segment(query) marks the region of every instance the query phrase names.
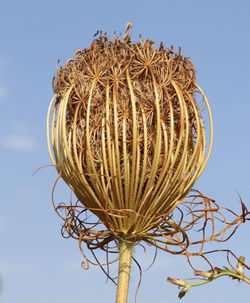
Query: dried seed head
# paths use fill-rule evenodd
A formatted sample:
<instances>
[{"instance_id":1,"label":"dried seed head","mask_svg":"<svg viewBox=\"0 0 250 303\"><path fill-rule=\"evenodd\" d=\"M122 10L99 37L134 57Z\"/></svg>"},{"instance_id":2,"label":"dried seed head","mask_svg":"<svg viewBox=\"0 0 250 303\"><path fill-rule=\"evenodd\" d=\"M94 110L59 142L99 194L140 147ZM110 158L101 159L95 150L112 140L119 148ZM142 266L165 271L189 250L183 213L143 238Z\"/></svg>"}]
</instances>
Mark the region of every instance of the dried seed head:
<instances>
[{"instance_id":1,"label":"dried seed head","mask_svg":"<svg viewBox=\"0 0 250 303\"><path fill-rule=\"evenodd\" d=\"M185 287L187 284L187 282L183 280L169 277L168 276L167 281L173 284L178 286Z\"/></svg>"},{"instance_id":2,"label":"dried seed head","mask_svg":"<svg viewBox=\"0 0 250 303\"><path fill-rule=\"evenodd\" d=\"M49 144L50 155L58 171L82 204L96 214L113 234L132 239L153 228L162 215L168 216L181 200L190 190L206 165L211 149L212 137L211 133L209 147L206 146L205 131L201 115L201 109L196 100L197 92L202 95L208 108L210 123L212 122L210 111L205 95L196 83L194 67L191 60L182 56L181 52L175 53L173 49L164 49L163 44L157 49L153 41L147 40L132 44L128 33L123 40L116 36L113 41L109 40L106 34L101 35L91 43L89 49L77 50L74 58L69 60L64 67L59 68L53 84L55 96L51 103L48 118L51 123L49 130L54 154L54 158ZM128 22L126 29L132 28Z\"/></svg>"}]
</instances>

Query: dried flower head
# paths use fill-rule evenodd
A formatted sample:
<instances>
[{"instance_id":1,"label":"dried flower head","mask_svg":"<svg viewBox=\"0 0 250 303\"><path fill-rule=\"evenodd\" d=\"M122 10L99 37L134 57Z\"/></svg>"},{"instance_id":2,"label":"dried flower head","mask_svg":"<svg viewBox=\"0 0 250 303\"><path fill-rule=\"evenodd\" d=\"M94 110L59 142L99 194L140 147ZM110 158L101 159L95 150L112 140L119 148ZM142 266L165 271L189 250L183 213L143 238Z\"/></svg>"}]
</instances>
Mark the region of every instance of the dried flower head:
<instances>
[{"instance_id":1,"label":"dried flower head","mask_svg":"<svg viewBox=\"0 0 250 303\"><path fill-rule=\"evenodd\" d=\"M68 60L65 67L60 67L53 82L53 87L55 94L50 106L52 110L51 135L54 159L50 150L52 160L64 180L71 188L80 202L98 216L106 227L116 236L134 241L142 234L155 227L162 216L168 216L193 186L206 165L211 150L212 134L207 149L205 131L201 115L201 108L196 101L196 96L199 92L203 97L209 113L210 123L212 122L209 106L206 97L195 81L195 71L191 60L182 56L181 52L175 53L172 48L165 50L162 44L157 49L152 41L148 40L131 43L128 37L123 40L116 36L112 42L106 35L101 34L87 49L75 51L75 58Z\"/></svg>"},{"instance_id":2,"label":"dried flower head","mask_svg":"<svg viewBox=\"0 0 250 303\"><path fill-rule=\"evenodd\" d=\"M191 59L182 56L181 51L177 52L172 48L165 49L162 43L158 47L148 39L133 43L128 32L132 25L128 23L124 37L116 36L111 40L99 30L95 36L99 34L87 49L75 51L74 58L68 60L65 66L59 68L53 82L55 95L50 103L47 120L47 132L49 151L53 163L62 179L67 183L78 199L77 203L53 205L64 222L61 234L78 239L85 261L83 265L88 268L90 262L81 248L84 242L93 254L94 249L99 248L107 252L120 250L119 278L117 296L117 302L126 302L132 251L132 247L142 241L171 253L186 255L190 264L190 256L200 256L207 261L211 268L212 275L215 271L207 257L210 252L203 252L204 244L209 241L223 242L230 238L241 224L250 219L248 210L240 198L242 207L242 215L238 215L231 210L220 207L216 202L197 191L187 196L206 165L211 152L213 137L213 128L210 108L205 94L196 82L195 70ZM206 138L205 128L201 113L203 109L207 109L209 139ZM185 286L180 295L181 298L188 291L190 284L170 279L172 283ZM192 240L188 234L195 226L202 237ZM96 222L90 222L88 215L89 210L99 218ZM235 216L235 220L228 220L223 211ZM226 231L232 227L233 231L226 237ZM188 251L190 245L196 247L195 251ZM216 219L219 224L219 230L215 225ZM235 255L228 250L223 250L229 254ZM198 102L200 95L203 101ZM110 242L115 243L111 248Z\"/></svg>"},{"instance_id":3,"label":"dried flower head","mask_svg":"<svg viewBox=\"0 0 250 303\"><path fill-rule=\"evenodd\" d=\"M169 277L167 278L168 282L169 282L173 284L178 286L185 287L187 284L187 282L183 280Z\"/></svg>"}]
</instances>

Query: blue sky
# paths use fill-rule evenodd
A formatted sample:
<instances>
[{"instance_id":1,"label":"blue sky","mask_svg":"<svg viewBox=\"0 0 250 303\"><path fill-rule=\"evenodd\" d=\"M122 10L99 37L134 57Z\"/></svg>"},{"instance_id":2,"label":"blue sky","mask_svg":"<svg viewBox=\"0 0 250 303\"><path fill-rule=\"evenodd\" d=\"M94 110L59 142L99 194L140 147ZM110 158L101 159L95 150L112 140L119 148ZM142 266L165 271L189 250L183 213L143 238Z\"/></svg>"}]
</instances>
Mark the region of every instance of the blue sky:
<instances>
[{"instance_id":1,"label":"blue sky","mask_svg":"<svg viewBox=\"0 0 250 303\"><path fill-rule=\"evenodd\" d=\"M250 156L249 90L250 84L250 4L248 0L172 1L164 0L91 1L13 1L0 2L0 104L1 108L0 133L1 192L0 215L0 275L2 282L0 303L50 303L114 301L115 289L98 268L92 267L86 272L79 267L82 260L77 241L62 239L60 235L60 221L52 209L51 198L51 189L57 175L53 167L44 168L36 174L31 174L39 167L51 163L47 152L45 120L49 102L53 95L51 81L56 71L58 58L63 62L73 55L75 49L88 47L96 30L101 29L111 34L116 30L121 33L128 21L133 22L132 39L137 40L139 35L168 45L181 46L183 54L192 58L197 69L197 81L206 93L211 105L215 129L214 147L210 161L195 187L224 205L236 210L240 207L237 190L250 209ZM168 276L183 278L192 277L192 272L184 258L159 252L158 258L152 268L143 274L143 280L137 299L137 303L164 302L178 302L176 287L165 282ZM249 301L249 286L225 278L199 288L195 288L181 301L188 303L201 301L205 303L225 301L231 303L238 301L244 303ZM249 225L244 225L231 241L222 247L232 248L238 255L245 255L249 263L250 258L249 235ZM134 254L145 268L149 265L154 251L143 252L139 248ZM139 274L135 265L132 270L132 278L129 302L133 302ZM59 187L57 199L68 200L69 193L63 184ZM219 257L214 261L218 266L226 265L225 258ZM211 250L219 246L210 245Z\"/></svg>"}]
</instances>

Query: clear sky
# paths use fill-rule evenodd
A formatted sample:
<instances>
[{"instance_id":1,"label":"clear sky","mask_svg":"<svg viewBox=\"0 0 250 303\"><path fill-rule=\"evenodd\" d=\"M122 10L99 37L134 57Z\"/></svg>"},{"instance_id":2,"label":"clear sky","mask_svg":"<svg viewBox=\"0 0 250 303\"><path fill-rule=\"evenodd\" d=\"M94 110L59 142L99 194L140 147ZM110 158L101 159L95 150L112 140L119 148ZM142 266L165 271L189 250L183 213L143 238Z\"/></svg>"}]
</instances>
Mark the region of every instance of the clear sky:
<instances>
[{"instance_id":1,"label":"clear sky","mask_svg":"<svg viewBox=\"0 0 250 303\"><path fill-rule=\"evenodd\" d=\"M142 0L70 1L61 0L27 1L0 1L0 105L1 109L0 130L1 195L0 212L0 275L2 282L0 303L27 303L114 302L115 288L98 268L92 267L86 272L79 267L82 260L77 241L63 239L60 234L60 220L54 212L51 203L51 189L56 177L55 169L51 167L43 169L36 174L31 174L39 167L50 163L46 142L46 115L49 102L53 95L51 81L56 71L59 57L64 63L67 58L72 57L75 49L88 47L96 30L101 29L113 35L114 30L123 31L128 20L133 23L132 38L137 41L139 35L168 45L181 46L183 54L192 58L197 69L197 81L206 93L212 108L215 130L214 148L208 165L195 187L221 204L236 210L240 207L237 190L250 209L250 125L249 121L250 105L249 93L250 83L250 2L241 0L195 1ZM166 282L168 276L183 278L192 277L192 271L187 265L184 257L160 253L152 269L143 273L143 279L136 303L170 303L178 302L176 287ZM185 303L204 302L249 302L250 287L245 284L223 278L205 286L193 289L181 300ZM239 255L245 255L249 265L250 259L250 225L245 224L230 242L223 245L209 245L209 248L231 248ZM145 269L150 263L153 253L150 248L146 254L138 248L135 255ZM132 270L132 278L129 302L133 302L139 275L135 264ZM69 193L62 184L58 194L59 199L68 200ZM226 258L218 257L214 262L219 266L226 265Z\"/></svg>"}]
</instances>

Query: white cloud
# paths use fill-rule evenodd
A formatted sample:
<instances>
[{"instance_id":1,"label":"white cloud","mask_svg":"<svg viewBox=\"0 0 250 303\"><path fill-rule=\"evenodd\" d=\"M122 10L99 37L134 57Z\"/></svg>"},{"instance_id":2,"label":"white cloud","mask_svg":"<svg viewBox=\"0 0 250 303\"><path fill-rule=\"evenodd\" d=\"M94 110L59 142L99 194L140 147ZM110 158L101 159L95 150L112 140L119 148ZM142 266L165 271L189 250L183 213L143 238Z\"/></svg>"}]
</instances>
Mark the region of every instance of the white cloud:
<instances>
[{"instance_id":1,"label":"white cloud","mask_svg":"<svg viewBox=\"0 0 250 303\"><path fill-rule=\"evenodd\" d=\"M18 134L10 134L12 135L8 135L1 138L1 145L7 148L17 151L33 151L36 149L37 145L37 144L34 138L28 135Z\"/></svg>"}]
</instances>

